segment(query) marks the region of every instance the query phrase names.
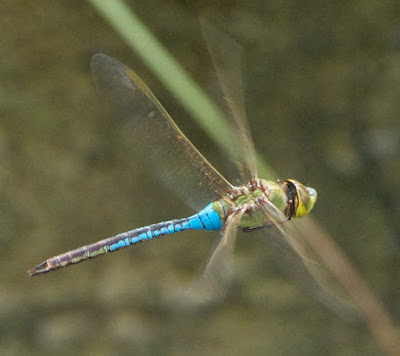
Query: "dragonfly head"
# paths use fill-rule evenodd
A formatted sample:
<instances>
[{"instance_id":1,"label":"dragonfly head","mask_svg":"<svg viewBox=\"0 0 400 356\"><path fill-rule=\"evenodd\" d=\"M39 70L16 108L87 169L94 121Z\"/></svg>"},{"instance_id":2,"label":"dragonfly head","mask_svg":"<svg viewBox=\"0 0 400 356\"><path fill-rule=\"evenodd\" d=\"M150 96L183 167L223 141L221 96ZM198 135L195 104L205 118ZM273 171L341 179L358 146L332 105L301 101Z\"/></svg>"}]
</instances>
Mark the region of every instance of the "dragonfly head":
<instances>
[{"instance_id":1,"label":"dragonfly head","mask_svg":"<svg viewBox=\"0 0 400 356\"><path fill-rule=\"evenodd\" d=\"M288 179L281 185L282 189L286 196L286 207L284 211L285 216L290 220L293 217L299 218L305 216L312 210L317 199L317 194L316 190L310 187L307 187L298 181L293 179Z\"/></svg>"}]
</instances>

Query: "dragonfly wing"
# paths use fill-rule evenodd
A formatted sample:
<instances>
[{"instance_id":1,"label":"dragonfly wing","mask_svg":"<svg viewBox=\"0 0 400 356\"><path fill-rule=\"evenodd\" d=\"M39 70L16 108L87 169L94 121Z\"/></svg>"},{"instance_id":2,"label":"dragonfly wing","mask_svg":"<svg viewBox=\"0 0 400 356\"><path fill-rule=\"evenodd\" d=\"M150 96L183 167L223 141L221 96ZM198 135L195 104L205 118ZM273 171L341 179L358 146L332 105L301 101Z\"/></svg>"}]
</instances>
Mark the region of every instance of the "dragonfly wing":
<instances>
[{"instance_id":1,"label":"dragonfly wing","mask_svg":"<svg viewBox=\"0 0 400 356\"><path fill-rule=\"evenodd\" d=\"M245 108L242 77L242 66L243 50L241 46L229 37L209 24L205 20L201 20L202 33L210 53L218 79L221 88L223 93L228 113L231 120L236 138L233 143L232 151L237 153L231 158L235 163L240 174L241 182L245 184L257 176L256 155L248 124Z\"/></svg>"},{"instance_id":2,"label":"dragonfly wing","mask_svg":"<svg viewBox=\"0 0 400 356\"><path fill-rule=\"evenodd\" d=\"M207 303L212 301L216 301L224 297L226 290L229 286L234 276L233 263L233 255L238 228L244 213L244 211L238 211L228 217L221 234L220 239L211 256L200 278L195 282L194 286L187 291L186 294L190 301L199 304Z\"/></svg>"},{"instance_id":3,"label":"dragonfly wing","mask_svg":"<svg viewBox=\"0 0 400 356\"><path fill-rule=\"evenodd\" d=\"M92 75L98 91L115 106L116 113L127 123L127 133L137 149L141 152L149 163L151 169L168 187L173 189L196 209L202 208L211 201L224 194L231 188L231 184L221 175L193 145L181 131L163 107L144 83L131 69L114 59L104 54L95 54L91 60Z\"/></svg>"},{"instance_id":4,"label":"dragonfly wing","mask_svg":"<svg viewBox=\"0 0 400 356\"><path fill-rule=\"evenodd\" d=\"M273 206L273 204L268 203L262 206L262 208L268 216L271 224L264 228L253 232L260 236L266 244L268 250L275 258L285 271L291 275L296 282L315 298L332 310L346 318L355 320L359 318L358 312L350 301L348 295L334 276L325 265L294 227L291 221L287 221L286 217Z\"/></svg>"}]
</instances>

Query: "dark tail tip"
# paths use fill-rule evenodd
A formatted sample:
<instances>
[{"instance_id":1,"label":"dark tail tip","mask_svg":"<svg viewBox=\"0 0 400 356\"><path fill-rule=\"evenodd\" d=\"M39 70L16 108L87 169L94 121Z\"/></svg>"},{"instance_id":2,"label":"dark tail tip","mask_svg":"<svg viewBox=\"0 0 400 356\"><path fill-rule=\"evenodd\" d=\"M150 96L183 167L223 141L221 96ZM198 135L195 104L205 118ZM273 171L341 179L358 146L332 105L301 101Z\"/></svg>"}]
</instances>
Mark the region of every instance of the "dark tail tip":
<instances>
[{"instance_id":1,"label":"dark tail tip","mask_svg":"<svg viewBox=\"0 0 400 356\"><path fill-rule=\"evenodd\" d=\"M52 269L47 262L48 261L44 261L44 262L31 269L27 271L30 277L50 272Z\"/></svg>"}]
</instances>

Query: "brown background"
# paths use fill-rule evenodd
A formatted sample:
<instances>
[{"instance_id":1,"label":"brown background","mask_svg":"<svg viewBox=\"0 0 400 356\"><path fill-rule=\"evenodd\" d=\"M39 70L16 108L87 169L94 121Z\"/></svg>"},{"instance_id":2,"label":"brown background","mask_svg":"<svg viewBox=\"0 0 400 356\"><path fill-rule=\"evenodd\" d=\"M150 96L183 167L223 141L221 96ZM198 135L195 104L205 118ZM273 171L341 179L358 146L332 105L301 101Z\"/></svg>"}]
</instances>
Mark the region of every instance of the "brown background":
<instances>
[{"instance_id":1,"label":"brown background","mask_svg":"<svg viewBox=\"0 0 400 356\"><path fill-rule=\"evenodd\" d=\"M142 169L142 157L137 157L92 86L88 63L93 52L106 52L137 70L190 139L222 172L224 165L216 147L97 12L84 1L2 1L0 11L0 352L11 354L88 354L127 354L245 354L295 355L326 354L376 355L382 352L364 327L350 324L313 300L280 270L259 242L240 234L236 252L237 282L223 302L200 310L182 311L177 304L177 296L190 283L208 257L217 234L186 233L139 246L40 278L30 279L24 271L54 254L142 225L190 214L190 210ZM180 2L154 0L130 4L140 18L201 86L212 91L211 76L212 67L195 18L199 12L229 33L245 48L246 107L256 147L277 170L282 178L293 177L312 185L320 192L314 215L347 253L397 323L400 319L399 273L400 199L400 30L398 1L299 2L295 1Z\"/></svg>"}]
</instances>

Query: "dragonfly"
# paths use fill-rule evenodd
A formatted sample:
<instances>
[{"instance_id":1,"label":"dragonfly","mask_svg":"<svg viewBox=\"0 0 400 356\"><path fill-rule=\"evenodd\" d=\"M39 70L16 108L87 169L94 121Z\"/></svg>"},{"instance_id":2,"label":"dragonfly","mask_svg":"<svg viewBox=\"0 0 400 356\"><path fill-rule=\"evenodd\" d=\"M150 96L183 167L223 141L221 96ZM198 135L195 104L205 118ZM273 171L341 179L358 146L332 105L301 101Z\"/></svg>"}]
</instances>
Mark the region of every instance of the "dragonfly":
<instances>
[{"instance_id":1,"label":"dragonfly","mask_svg":"<svg viewBox=\"0 0 400 356\"><path fill-rule=\"evenodd\" d=\"M182 132L161 104L146 85L133 70L106 54L95 54L91 60L92 75L98 91L116 107L118 111L132 126L132 139L154 166L155 170L166 185L171 187L180 195L184 197L197 212L191 216L157 223L128 231L57 255L28 270L30 276L41 275L146 241L188 230L220 231L220 239L207 265L203 277L211 274L222 266L221 262L232 248L238 231L248 232L261 230L268 231L273 229L280 232L282 238L292 242L296 240L287 237L282 225L293 218L300 218L309 214L318 199L316 189L304 185L295 179L288 179L283 182L262 179L257 176L256 154L242 106L241 96L236 94L227 83L229 74L218 78L223 92L228 99L227 105L232 115L232 125L237 142L235 143L236 155L233 160L239 173L241 184L232 184L209 162ZM294 251L302 258L302 250L297 243L289 243ZM231 63L234 68L238 63Z\"/></svg>"},{"instance_id":2,"label":"dragonfly","mask_svg":"<svg viewBox=\"0 0 400 356\"><path fill-rule=\"evenodd\" d=\"M231 240L235 239L238 229L248 232L261 229L281 228L281 224L291 219L304 217L312 210L317 199L317 193L315 189L306 186L294 179L288 179L283 182L262 179L257 176L255 165L255 156L247 125L237 119L234 125L240 132L239 139L243 144L238 146L244 148L246 155L239 155L243 161L238 160L242 177L247 180L241 185L233 185L224 176L219 173L182 132L150 90L134 71L110 56L103 54L95 54L91 61L92 74L98 91L116 105L125 117L129 117L134 129L132 138L144 151L164 175L164 181L172 181L175 188L186 193L195 206L203 206L193 215L183 218L170 220L134 229L52 257L28 271L30 276L39 275L88 260L138 243L189 230L220 231L220 240L205 271L210 270ZM203 203L208 199L208 204Z\"/></svg>"}]
</instances>

